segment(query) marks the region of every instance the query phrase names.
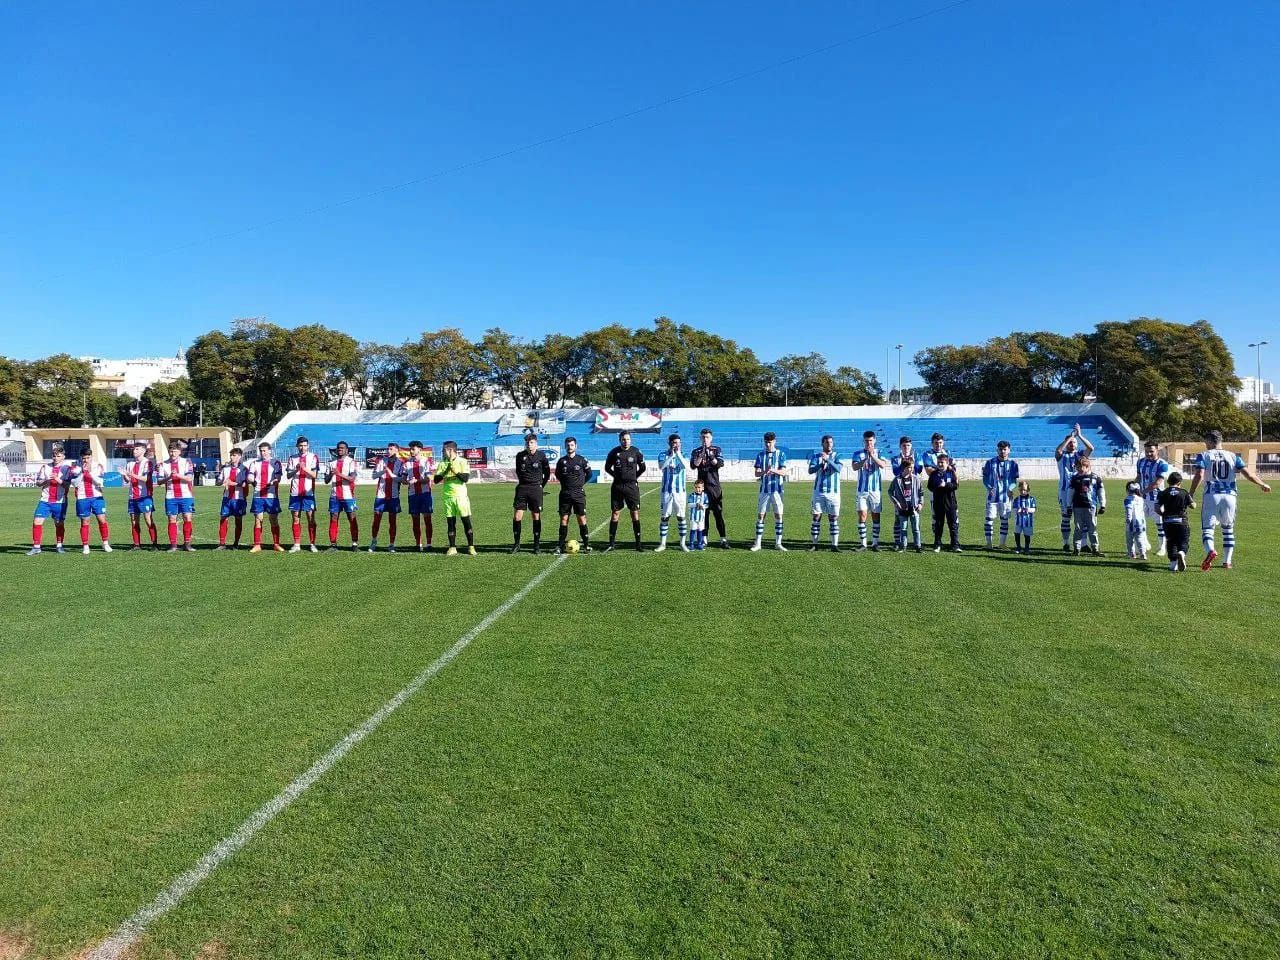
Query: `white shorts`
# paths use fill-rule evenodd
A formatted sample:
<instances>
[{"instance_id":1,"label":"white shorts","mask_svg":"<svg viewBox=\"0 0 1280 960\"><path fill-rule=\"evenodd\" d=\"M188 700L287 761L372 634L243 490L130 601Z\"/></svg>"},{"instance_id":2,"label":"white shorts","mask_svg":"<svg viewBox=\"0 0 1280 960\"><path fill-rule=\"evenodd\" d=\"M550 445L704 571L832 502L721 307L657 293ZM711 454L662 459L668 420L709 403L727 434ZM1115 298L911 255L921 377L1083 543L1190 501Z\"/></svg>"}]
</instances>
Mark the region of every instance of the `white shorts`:
<instances>
[{"instance_id":1,"label":"white shorts","mask_svg":"<svg viewBox=\"0 0 1280 960\"><path fill-rule=\"evenodd\" d=\"M811 511L814 515L823 514L830 516L836 516L840 515L841 503L840 494L814 492L811 502Z\"/></svg>"},{"instance_id":2,"label":"white shorts","mask_svg":"<svg viewBox=\"0 0 1280 960\"><path fill-rule=\"evenodd\" d=\"M1158 523L1162 521L1162 517L1159 513L1157 507L1157 503L1154 499L1144 498L1143 503L1143 513L1145 519Z\"/></svg>"},{"instance_id":3,"label":"white shorts","mask_svg":"<svg viewBox=\"0 0 1280 960\"><path fill-rule=\"evenodd\" d=\"M1203 530L1210 530L1217 524L1224 526L1234 526L1237 502L1237 495L1233 493L1205 493L1202 498L1201 511L1201 525Z\"/></svg>"},{"instance_id":4,"label":"white shorts","mask_svg":"<svg viewBox=\"0 0 1280 960\"><path fill-rule=\"evenodd\" d=\"M1012 512L1012 501L1008 499L1004 499L999 501L988 501L986 505L986 519L1005 519L1009 518Z\"/></svg>"},{"instance_id":5,"label":"white shorts","mask_svg":"<svg viewBox=\"0 0 1280 960\"><path fill-rule=\"evenodd\" d=\"M1072 493L1070 489L1060 490L1058 494L1058 500L1061 511L1064 515L1069 515L1072 511Z\"/></svg>"},{"instance_id":6,"label":"white shorts","mask_svg":"<svg viewBox=\"0 0 1280 960\"><path fill-rule=\"evenodd\" d=\"M661 497L660 519L667 519L672 516L683 517L687 511L686 503L687 499L686 493L664 492Z\"/></svg>"},{"instance_id":7,"label":"white shorts","mask_svg":"<svg viewBox=\"0 0 1280 960\"><path fill-rule=\"evenodd\" d=\"M771 507L776 518L782 518L784 510L782 493L778 491L762 492L759 494L757 514L762 515L768 512Z\"/></svg>"},{"instance_id":8,"label":"white shorts","mask_svg":"<svg viewBox=\"0 0 1280 960\"><path fill-rule=\"evenodd\" d=\"M857 494L857 509L859 513L880 513L881 507L881 493L878 491L862 491Z\"/></svg>"}]
</instances>

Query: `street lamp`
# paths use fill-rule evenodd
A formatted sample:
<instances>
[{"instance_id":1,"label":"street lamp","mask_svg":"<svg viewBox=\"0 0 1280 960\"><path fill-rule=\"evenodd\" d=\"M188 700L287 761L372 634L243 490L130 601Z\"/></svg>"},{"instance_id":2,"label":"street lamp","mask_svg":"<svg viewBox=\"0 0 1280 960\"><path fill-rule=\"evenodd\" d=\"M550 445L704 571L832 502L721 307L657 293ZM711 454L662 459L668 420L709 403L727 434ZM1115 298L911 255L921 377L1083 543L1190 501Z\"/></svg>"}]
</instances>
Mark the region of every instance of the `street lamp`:
<instances>
[{"instance_id":1,"label":"street lamp","mask_svg":"<svg viewBox=\"0 0 1280 960\"><path fill-rule=\"evenodd\" d=\"M1258 426L1258 437L1259 443L1263 443L1263 420L1261 366L1261 348L1270 344L1265 339L1247 345L1256 350L1256 365L1255 394L1257 402Z\"/></svg>"},{"instance_id":2,"label":"street lamp","mask_svg":"<svg viewBox=\"0 0 1280 960\"><path fill-rule=\"evenodd\" d=\"M897 382L898 392L898 402L900 406L903 402L902 369L902 352L904 345L901 343L897 343L895 349L897 350L898 368Z\"/></svg>"}]
</instances>

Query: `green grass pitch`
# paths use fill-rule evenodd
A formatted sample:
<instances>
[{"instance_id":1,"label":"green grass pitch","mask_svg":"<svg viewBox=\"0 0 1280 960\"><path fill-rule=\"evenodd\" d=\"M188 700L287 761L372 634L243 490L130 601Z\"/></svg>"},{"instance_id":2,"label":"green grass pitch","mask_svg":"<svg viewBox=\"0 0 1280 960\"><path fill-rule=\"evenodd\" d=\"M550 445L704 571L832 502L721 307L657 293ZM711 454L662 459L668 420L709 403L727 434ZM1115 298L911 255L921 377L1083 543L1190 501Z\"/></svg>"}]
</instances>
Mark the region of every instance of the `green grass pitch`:
<instances>
[{"instance_id":1,"label":"green grass pitch","mask_svg":"<svg viewBox=\"0 0 1280 960\"><path fill-rule=\"evenodd\" d=\"M1063 558L1052 509L1039 516L1036 556L799 553L808 536L807 489L791 485L787 534L794 552L573 556L150 931L134 951L137 958L524 957L1274 957L1280 955L1280 561L1280 497L1242 493L1236 570L1200 574L1197 537L1188 575L1124 560L1119 506L1102 519L1104 560ZM0 490L0 775L0 958L82 956L553 559L549 556L288 555L79 553L74 523L68 556L25 557L33 492ZM508 543L511 487L473 489L481 545ZM754 490L731 484L726 501L738 547L752 536ZM967 546L981 539L980 490L964 484L961 528ZM216 533L216 490L200 490L197 542L207 548ZM121 491L110 491L114 541L128 545ZM657 494L644 500L646 539L656 539ZM591 488L592 526L605 519L606 489Z\"/></svg>"}]
</instances>

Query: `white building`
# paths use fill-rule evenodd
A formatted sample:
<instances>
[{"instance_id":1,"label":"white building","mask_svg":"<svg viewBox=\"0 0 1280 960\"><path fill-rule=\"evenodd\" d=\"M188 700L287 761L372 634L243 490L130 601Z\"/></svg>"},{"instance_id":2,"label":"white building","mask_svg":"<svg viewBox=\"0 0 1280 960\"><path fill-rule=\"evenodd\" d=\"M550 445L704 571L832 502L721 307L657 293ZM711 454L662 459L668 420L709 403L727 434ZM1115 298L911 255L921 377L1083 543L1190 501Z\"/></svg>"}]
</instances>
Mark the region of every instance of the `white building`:
<instances>
[{"instance_id":1,"label":"white building","mask_svg":"<svg viewBox=\"0 0 1280 960\"><path fill-rule=\"evenodd\" d=\"M1242 386L1236 394L1236 402L1242 404L1253 404L1258 402L1258 390L1260 384L1262 393L1261 400L1264 405L1280 402L1280 395L1276 394L1274 382L1265 380L1259 381L1256 377L1248 376L1242 376L1241 381Z\"/></svg>"},{"instance_id":2,"label":"white building","mask_svg":"<svg viewBox=\"0 0 1280 960\"><path fill-rule=\"evenodd\" d=\"M169 383L188 374L183 351L179 350L175 357L169 358L149 357L117 360L92 357L78 358L91 364L94 375L93 388L110 390L117 395L128 395L138 399L146 388L158 383Z\"/></svg>"}]
</instances>

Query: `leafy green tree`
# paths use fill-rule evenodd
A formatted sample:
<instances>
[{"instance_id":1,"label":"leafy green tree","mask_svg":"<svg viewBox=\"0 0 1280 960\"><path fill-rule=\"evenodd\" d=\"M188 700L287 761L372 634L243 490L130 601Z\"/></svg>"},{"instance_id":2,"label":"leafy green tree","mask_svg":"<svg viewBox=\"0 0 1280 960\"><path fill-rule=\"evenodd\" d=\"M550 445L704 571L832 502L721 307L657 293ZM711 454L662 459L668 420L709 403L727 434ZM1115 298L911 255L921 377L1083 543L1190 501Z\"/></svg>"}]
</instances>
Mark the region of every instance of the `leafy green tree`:
<instances>
[{"instance_id":1,"label":"leafy green tree","mask_svg":"<svg viewBox=\"0 0 1280 960\"><path fill-rule=\"evenodd\" d=\"M544 370L540 346L526 342L498 328L488 329L475 349L483 369L486 382L511 399L516 407L536 407L542 402L548 381Z\"/></svg>"},{"instance_id":2,"label":"leafy green tree","mask_svg":"<svg viewBox=\"0 0 1280 960\"><path fill-rule=\"evenodd\" d=\"M361 377L357 402L362 409L391 410L401 408L407 398L410 379L409 363L405 348L375 343L365 343L360 345Z\"/></svg>"},{"instance_id":3,"label":"leafy green tree","mask_svg":"<svg viewBox=\"0 0 1280 960\"><path fill-rule=\"evenodd\" d=\"M409 394L429 409L462 409L476 405L483 395L485 383L478 349L455 328L446 328L439 331L424 332L418 341L405 345L404 349L408 362L407 369L410 375Z\"/></svg>"},{"instance_id":4,"label":"leafy green tree","mask_svg":"<svg viewBox=\"0 0 1280 960\"><path fill-rule=\"evenodd\" d=\"M194 426L198 424L200 413L200 402L189 379L183 376L172 382L155 384L144 390L140 399L141 421L148 426Z\"/></svg>"},{"instance_id":5,"label":"leafy green tree","mask_svg":"<svg viewBox=\"0 0 1280 960\"><path fill-rule=\"evenodd\" d=\"M20 362L4 357L0 357L0 421L10 421L23 422L23 366Z\"/></svg>"},{"instance_id":6,"label":"leafy green tree","mask_svg":"<svg viewBox=\"0 0 1280 960\"><path fill-rule=\"evenodd\" d=\"M22 388L22 414L25 422L42 427L76 427L84 425L87 419L88 396L93 378L92 365L63 353L20 365Z\"/></svg>"}]
</instances>

